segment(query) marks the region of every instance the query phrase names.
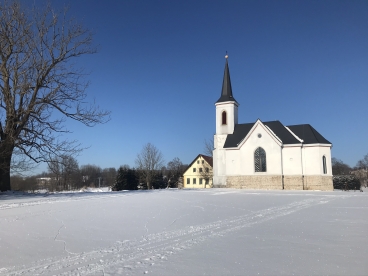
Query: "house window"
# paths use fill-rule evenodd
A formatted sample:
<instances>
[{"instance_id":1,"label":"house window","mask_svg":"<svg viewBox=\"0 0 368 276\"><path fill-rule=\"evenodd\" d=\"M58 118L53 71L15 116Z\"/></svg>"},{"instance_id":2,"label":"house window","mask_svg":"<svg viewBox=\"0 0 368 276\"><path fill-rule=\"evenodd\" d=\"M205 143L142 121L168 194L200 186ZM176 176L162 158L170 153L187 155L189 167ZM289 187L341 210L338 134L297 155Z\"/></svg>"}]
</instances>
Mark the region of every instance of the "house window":
<instances>
[{"instance_id":1,"label":"house window","mask_svg":"<svg viewBox=\"0 0 368 276\"><path fill-rule=\"evenodd\" d=\"M193 184L196 184L196 178L193 178Z\"/></svg>"},{"instance_id":2,"label":"house window","mask_svg":"<svg viewBox=\"0 0 368 276\"><path fill-rule=\"evenodd\" d=\"M199 164L199 160L197 160L197 164Z\"/></svg>"},{"instance_id":3,"label":"house window","mask_svg":"<svg viewBox=\"0 0 368 276\"><path fill-rule=\"evenodd\" d=\"M187 184L190 184L190 178L187 178Z\"/></svg>"},{"instance_id":4,"label":"house window","mask_svg":"<svg viewBox=\"0 0 368 276\"><path fill-rule=\"evenodd\" d=\"M199 172L202 172L202 168L199 168Z\"/></svg>"},{"instance_id":5,"label":"house window","mask_svg":"<svg viewBox=\"0 0 368 276\"><path fill-rule=\"evenodd\" d=\"M324 156L322 157L323 167L323 174L327 174L326 158L325 156Z\"/></svg>"},{"instance_id":6,"label":"house window","mask_svg":"<svg viewBox=\"0 0 368 276\"><path fill-rule=\"evenodd\" d=\"M222 114L222 125L226 125L227 123L227 116L226 111L223 111Z\"/></svg>"},{"instance_id":7,"label":"house window","mask_svg":"<svg viewBox=\"0 0 368 276\"><path fill-rule=\"evenodd\" d=\"M205 168L206 173L208 173L209 172L209 168Z\"/></svg>"},{"instance_id":8,"label":"house window","mask_svg":"<svg viewBox=\"0 0 368 276\"><path fill-rule=\"evenodd\" d=\"M266 172L266 154L263 148L259 147L258 147L255 152L254 154L254 158L255 172Z\"/></svg>"},{"instance_id":9,"label":"house window","mask_svg":"<svg viewBox=\"0 0 368 276\"><path fill-rule=\"evenodd\" d=\"M199 179L199 183L201 186L202 182L202 178Z\"/></svg>"},{"instance_id":10,"label":"house window","mask_svg":"<svg viewBox=\"0 0 368 276\"><path fill-rule=\"evenodd\" d=\"M202 164L204 164L204 160L202 160Z\"/></svg>"},{"instance_id":11,"label":"house window","mask_svg":"<svg viewBox=\"0 0 368 276\"><path fill-rule=\"evenodd\" d=\"M209 184L209 179L207 179L209 178L205 179L205 184Z\"/></svg>"},{"instance_id":12,"label":"house window","mask_svg":"<svg viewBox=\"0 0 368 276\"><path fill-rule=\"evenodd\" d=\"M193 168L193 172L196 172L196 168Z\"/></svg>"}]
</instances>

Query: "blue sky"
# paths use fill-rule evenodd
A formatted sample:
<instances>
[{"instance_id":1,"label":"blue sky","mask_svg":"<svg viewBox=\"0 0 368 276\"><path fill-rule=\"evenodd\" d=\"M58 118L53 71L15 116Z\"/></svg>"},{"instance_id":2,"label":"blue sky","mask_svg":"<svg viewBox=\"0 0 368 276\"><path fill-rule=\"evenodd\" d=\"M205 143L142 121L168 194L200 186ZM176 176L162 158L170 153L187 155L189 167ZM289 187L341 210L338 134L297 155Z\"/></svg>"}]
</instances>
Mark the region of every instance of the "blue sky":
<instances>
[{"instance_id":1,"label":"blue sky","mask_svg":"<svg viewBox=\"0 0 368 276\"><path fill-rule=\"evenodd\" d=\"M368 152L368 1L189 1L129 1L107 0L102 1L76 0L72 1L52 1L53 7L60 8L65 4L70 4L70 14L87 27L95 32L95 44L99 49L97 54L82 57L77 60L78 65L91 72L88 78L91 82L88 92L90 100L95 100L102 108L111 110L111 119L108 123L89 128L75 122L68 122L68 128L74 132L67 137L78 140L88 148L77 158L80 165L89 164L116 168L124 164L134 166L136 157L146 143L151 142L163 153L166 163L177 156L186 164L204 150L204 140L212 138L215 131L215 102L220 97L226 50L229 55L229 65L234 97L239 103L239 123L255 122L259 117L262 121L279 120L285 125L309 123L327 139L333 143L332 156L340 159L352 166ZM42 5L45 1L35 0L36 5ZM46 170L46 166L41 165L37 171Z\"/></svg>"}]
</instances>

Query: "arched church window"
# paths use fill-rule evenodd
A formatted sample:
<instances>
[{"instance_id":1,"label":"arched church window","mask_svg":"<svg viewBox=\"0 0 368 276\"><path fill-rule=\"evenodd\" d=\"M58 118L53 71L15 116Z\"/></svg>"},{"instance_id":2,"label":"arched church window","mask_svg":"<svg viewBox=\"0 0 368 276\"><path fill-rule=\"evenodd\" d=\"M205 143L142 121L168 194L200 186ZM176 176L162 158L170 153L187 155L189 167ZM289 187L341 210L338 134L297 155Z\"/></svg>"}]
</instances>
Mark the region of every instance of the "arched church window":
<instances>
[{"instance_id":1,"label":"arched church window","mask_svg":"<svg viewBox=\"0 0 368 276\"><path fill-rule=\"evenodd\" d=\"M222 114L222 125L226 125L227 123L227 115L226 111L223 111Z\"/></svg>"},{"instance_id":2,"label":"arched church window","mask_svg":"<svg viewBox=\"0 0 368 276\"><path fill-rule=\"evenodd\" d=\"M264 149L260 147L259 147L255 150L254 157L255 172L266 172L266 154Z\"/></svg>"},{"instance_id":3,"label":"arched church window","mask_svg":"<svg viewBox=\"0 0 368 276\"><path fill-rule=\"evenodd\" d=\"M327 174L326 158L325 156L324 156L322 157L323 167L323 174Z\"/></svg>"}]
</instances>

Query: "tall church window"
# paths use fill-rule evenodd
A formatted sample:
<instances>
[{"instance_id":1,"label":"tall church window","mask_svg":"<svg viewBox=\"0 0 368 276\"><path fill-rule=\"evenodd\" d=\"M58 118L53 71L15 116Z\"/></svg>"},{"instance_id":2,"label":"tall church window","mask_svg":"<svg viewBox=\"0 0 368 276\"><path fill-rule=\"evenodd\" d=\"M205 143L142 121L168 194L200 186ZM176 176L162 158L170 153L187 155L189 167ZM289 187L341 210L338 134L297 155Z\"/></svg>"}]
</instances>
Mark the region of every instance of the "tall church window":
<instances>
[{"instance_id":1,"label":"tall church window","mask_svg":"<svg viewBox=\"0 0 368 276\"><path fill-rule=\"evenodd\" d=\"M322 157L323 167L323 174L327 174L326 158L325 156L324 156Z\"/></svg>"},{"instance_id":2,"label":"tall church window","mask_svg":"<svg viewBox=\"0 0 368 276\"><path fill-rule=\"evenodd\" d=\"M255 150L254 157L255 172L266 172L266 154L263 148L259 147Z\"/></svg>"},{"instance_id":3,"label":"tall church window","mask_svg":"<svg viewBox=\"0 0 368 276\"><path fill-rule=\"evenodd\" d=\"M226 125L227 123L227 115L226 111L223 111L222 114L222 125Z\"/></svg>"}]
</instances>

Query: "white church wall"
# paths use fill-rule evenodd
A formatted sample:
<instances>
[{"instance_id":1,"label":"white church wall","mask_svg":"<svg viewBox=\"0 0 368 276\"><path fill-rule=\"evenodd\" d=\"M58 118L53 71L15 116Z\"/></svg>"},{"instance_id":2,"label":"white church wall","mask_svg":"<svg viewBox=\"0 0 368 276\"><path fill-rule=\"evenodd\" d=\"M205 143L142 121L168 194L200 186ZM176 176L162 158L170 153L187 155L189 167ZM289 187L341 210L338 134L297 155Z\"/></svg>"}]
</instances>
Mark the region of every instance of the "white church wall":
<instances>
[{"instance_id":1,"label":"white church wall","mask_svg":"<svg viewBox=\"0 0 368 276\"><path fill-rule=\"evenodd\" d=\"M333 176L332 171L332 165L331 158L332 160L331 151L331 147L321 147L321 154L326 156L327 173L327 175Z\"/></svg>"},{"instance_id":2,"label":"white church wall","mask_svg":"<svg viewBox=\"0 0 368 276\"><path fill-rule=\"evenodd\" d=\"M322 175L326 175L332 176L332 172L331 155L331 148L327 146L322 146L322 144L319 148L320 158L319 158L321 163L320 167L320 171ZM322 159L324 155L326 157L326 161L327 173L325 174L323 172L323 163Z\"/></svg>"},{"instance_id":3,"label":"white church wall","mask_svg":"<svg viewBox=\"0 0 368 276\"><path fill-rule=\"evenodd\" d=\"M251 132L247 140L242 142L239 150L227 150L226 155L226 165L227 163L226 174L229 175L281 175L281 148L279 144L275 138L270 135L270 134L263 124L257 124L255 128ZM254 161L254 152L258 147L262 147L266 153L266 172L255 172ZM257 137L260 133L261 137Z\"/></svg>"},{"instance_id":4,"label":"white church wall","mask_svg":"<svg viewBox=\"0 0 368 276\"><path fill-rule=\"evenodd\" d=\"M316 145L304 145L303 148L303 169L304 175L327 175L331 176L332 174L331 159L331 152L330 147L326 146ZM327 174L323 174L323 167L322 158L324 154L326 156Z\"/></svg>"},{"instance_id":5,"label":"white church wall","mask_svg":"<svg viewBox=\"0 0 368 276\"><path fill-rule=\"evenodd\" d=\"M304 189L309 190L333 190L333 186L331 164L331 154L330 147L318 144L312 145L303 145L303 159L305 160L304 164L304 182L303 180ZM326 160L327 170L327 174L323 174L323 163L322 158L325 154Z\"/></svg>"},{"instance_id":6,"label":"white church wall","mask_svg":"<svg viewBox=\"0 0 368 276\"><path fill-rule=\"evenodd\" d=\"M282 149L283 155L283 174L286 175L302 175L302 159L301 146L284 146L283 151Z\"/></svg>"},{"instance_id":7,"label":"white church wall","mask_svg":"<svg viewBox=\"0 0 368 276\"><path fill-rule=\"evenodd\" d=\"M249 163L247 159L242 159L240 152L238 149L232 150L227 149L229 150L226 150L226 175L234 175L241 174L242 170L244 171L248 165L247 163Z\"/></svg>"},{"instance_id":8,"label":"white church wall","mask_svg":"<svg viewBox=\"0 0 368 276\"><path fill-rule=\"evenodd\" d=\"M302 150L303 158L303 171L304 175L320 175L320 165L319 158L320 154L319 152L319 148L315 146L313 147L308 146L304 145Z\"/></svg>"},{"instance_id":9,"label":"white church wall","mask_svg":"<svg viewBox=\"0 0 368 276\"><path fill-rule=\"evenodd\" d=\"M213 150L213 183L215 187L224 186L226 185L226 180L225 171L226 173L225 167L226 169L225 162L225 150L223 149L218 149L220 148Z\"/></svg>"},{"instance_id":10,"label":"white church wall","mask_svg":"<svg viewBox=\"0 0 368 276\"><path fill-rule=\"evenodd\" d=\"M222 149L226 140L227 135L214 135L214 149Z\"/></svg>"}]
</instances>

